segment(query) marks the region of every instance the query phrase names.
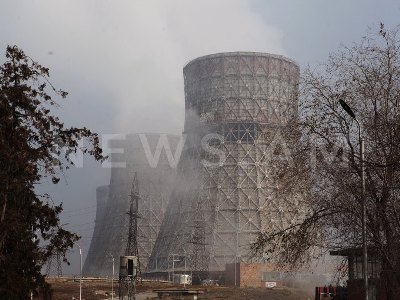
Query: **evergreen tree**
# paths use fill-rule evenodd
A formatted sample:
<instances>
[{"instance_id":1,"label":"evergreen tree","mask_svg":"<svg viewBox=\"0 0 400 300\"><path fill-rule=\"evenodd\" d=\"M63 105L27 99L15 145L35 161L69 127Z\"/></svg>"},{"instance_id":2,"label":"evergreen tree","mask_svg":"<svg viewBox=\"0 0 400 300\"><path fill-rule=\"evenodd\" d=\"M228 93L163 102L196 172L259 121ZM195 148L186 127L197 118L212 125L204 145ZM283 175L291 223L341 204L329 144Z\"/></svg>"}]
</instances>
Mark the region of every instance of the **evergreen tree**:
<instances>
[{"instance_id":1,"label":"evergreen tree","mask_svg":"<svg viewBox=\"0 0 400 300\"><path fill-rule=\"evenodd\" d=\"M53 205L49 195L39 195L35 189L35 185L41 183L45 177L49 176L55 185L59 180L58 175L74 163L69 158L69 154L79 151L89 154L97 160L103 160L98 135L85 128L65 127L61 120L50 112L52 108L57 107L57 103L52 97L65 98L68 93L54 88L49 81L49 70L34 61L16 46L8 46L6 52L6 61L0 67L0 299L27 299L32 291L37 294L38 288L47 288L41 269L50 256L58 252L65 256L66 252L79 237L75 234L63 229L58 216L62 211L62 205ZM85 146L80 146L83 139Z\"/></svg>"}]
</instances>

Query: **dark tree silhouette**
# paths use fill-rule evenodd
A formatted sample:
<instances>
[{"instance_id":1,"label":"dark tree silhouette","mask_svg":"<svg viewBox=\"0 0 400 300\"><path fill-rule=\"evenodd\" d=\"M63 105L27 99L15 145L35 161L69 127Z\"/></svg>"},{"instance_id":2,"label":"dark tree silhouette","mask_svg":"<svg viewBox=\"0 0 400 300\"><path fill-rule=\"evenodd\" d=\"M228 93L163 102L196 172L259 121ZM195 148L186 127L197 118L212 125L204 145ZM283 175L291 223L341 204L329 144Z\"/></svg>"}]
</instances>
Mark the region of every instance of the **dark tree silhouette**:
<instances>
[{"instance_id":1,"label":"dark tree silhouette","mask_svg":"<svg viewBox=\"0 0 400 300\"><path fill-rule=\"evenodd\" d=\"M98 135L85 128L65 127L58 117L51 114L51 109L58 106L51 96L65 99L68 93L54 88L49 81L49 70L33 60L16 46L8 46L6 52L6 61L0 67L0 299L27 299L31 291L37 292L39 288L47 288L41 269L46 260L57 252L64 255L79 237L75 234L63 229L60 224L59 215L62 210L62 205L53 205L49 195L39 195L35 190L35 184L39 183L46 177L51 176L52 182L57 184L59 174L74 163L68 158L70 153L81 151L93 156L97 160L103 160ZM86 141L82 147L81 140Z\"/></svg>"}]
</instances>

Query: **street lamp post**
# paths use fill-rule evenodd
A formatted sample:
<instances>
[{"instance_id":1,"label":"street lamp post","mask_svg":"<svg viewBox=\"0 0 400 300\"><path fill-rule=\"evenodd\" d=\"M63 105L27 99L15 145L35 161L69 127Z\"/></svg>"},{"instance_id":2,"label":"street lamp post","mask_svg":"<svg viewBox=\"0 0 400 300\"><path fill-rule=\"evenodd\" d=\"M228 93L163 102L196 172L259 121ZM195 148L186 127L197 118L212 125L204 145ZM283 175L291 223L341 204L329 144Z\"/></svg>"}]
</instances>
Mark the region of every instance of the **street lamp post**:
<instances>
[{"instance_id":1,"label":"street lamp post","mask_svg":"<svg viewBox=\"0 0 400 300\"><path fill-rule=\"evenodd\" d=\"M30 300L33 300L33 291L31 291L30 294ZM34 244L36 241L36 237L34 233L33 240ZM34 262L36 261L34 260L33 260ZM33 226L32 229L33 231Z\"/></svg>"},{"instance_id":2,"label":"street lamp post","mask_svg":"<svg viewBox=\"0 0 400 300\"><path fill-rule=\"evenodd\" d=\"M365 296L365 300L368 300L368 276L367 265L368 259L367 255L366 226L366 217L367 211L366 211L365 188L366 190L365 181L365 152L364 139L361 134L361 128L360 124L351 108L343 100L339 100L342 107L346 112L350 116L355 120L358 126L359 132L360 155L361 173L361 190L362 212L362 237L363 249L362 253L363 255L362 264L362 268L364 284Z\"/></svg>"},{"instance_id":3,"label":"street lamp post","mask_svg":"<svg viewBox=\"0 0 400 300\"><path fill-rule=\"evenodd\" d=\"M82 249L79 244L76 245L79 247L80 259L80 284L79 299L82 300Z\"/></svg>"},{"instance_id":4,"label":"street lamp post","mask_svg":"<svg viewBox=\"0 0 400 300\"><path fill-rule=\"evenodd\" d=\"M112 283L111 281L112 287L112 292L111 297L112 295L112 300L113 300L114 291L113 290L114 275L115 273L115 260L112 254L110 252L109 256L110 255L112 259Z\"/></svg>"}]
</instances>

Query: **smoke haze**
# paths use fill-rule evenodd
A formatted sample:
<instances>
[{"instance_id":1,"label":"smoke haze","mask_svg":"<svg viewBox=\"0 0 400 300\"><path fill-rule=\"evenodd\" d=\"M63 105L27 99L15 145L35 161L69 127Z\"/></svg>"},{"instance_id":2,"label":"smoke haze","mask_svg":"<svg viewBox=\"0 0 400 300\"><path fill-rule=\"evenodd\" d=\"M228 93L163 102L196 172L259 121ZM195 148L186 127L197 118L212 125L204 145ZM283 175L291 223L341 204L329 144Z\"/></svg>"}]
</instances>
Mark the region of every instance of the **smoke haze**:
<instances>
[{"instance_id":1,"label":"smoke haze","mask_svg":"<svg viewBox=\"0 0 400 300\"><path fill-rule=\"evenodd\" d=\"M287 55L296 60L302 65L315 62L316 58L323 59L342 42L358 40L369 26L373 26L383 20L389 27L398 21L399 6L396 1L347 1L323 2L318 0L295 2L252 0L191 0L145 1L133 0L109 1L50 0L12 1L0 0L0 56L3 61L6 44L16 44L35 60L50 69L51 79L55 86L70 92L69 96L58 112L68 125L86 126L100 133L162 132L180 134L183 128L184 112L184 101L182 67L191 59L210 53L230 51L256 51ZM83 168L70 170L58 185L44 183L38 189L51 193L55 203L64 202L65 211L61 221L82 236L81 242L84 254L89 247L96 207L95 192L96 187L107 184L109 179L109 169L103 169L91 159L85 159ZM75 248L70 257L72 265L63 269L66 274L77 273L79 269L79 253Z\"/></svg>"}]
</instances>

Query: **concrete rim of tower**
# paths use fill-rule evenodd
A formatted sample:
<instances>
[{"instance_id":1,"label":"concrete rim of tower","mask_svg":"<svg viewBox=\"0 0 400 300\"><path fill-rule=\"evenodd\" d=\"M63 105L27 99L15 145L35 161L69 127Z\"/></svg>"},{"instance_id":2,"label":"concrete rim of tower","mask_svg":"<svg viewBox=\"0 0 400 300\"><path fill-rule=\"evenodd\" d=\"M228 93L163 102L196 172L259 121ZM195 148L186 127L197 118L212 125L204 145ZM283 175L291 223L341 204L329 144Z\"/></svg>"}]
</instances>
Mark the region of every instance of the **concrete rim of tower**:
<instances>
[{"instance_id":1,"label":"concrete rim of tower","mask_svg":"<svg viewBox=\"0 0 400 300\"><path fill-rule=\"evenodd\" d=\"M283 55L268 53L262 52L240 51L233 51L231 52L220 52L212 54L210 54L198 57L192 60L191 60L185 64L183 69L185 69L192 64L196 62L212 58L224 57L235 56L247 56L262 57L279 59L290 63L294 64L298 70L300 69L299 64L294 60L290 58Z\"/></svg>"}]
</instances>

